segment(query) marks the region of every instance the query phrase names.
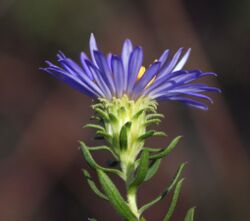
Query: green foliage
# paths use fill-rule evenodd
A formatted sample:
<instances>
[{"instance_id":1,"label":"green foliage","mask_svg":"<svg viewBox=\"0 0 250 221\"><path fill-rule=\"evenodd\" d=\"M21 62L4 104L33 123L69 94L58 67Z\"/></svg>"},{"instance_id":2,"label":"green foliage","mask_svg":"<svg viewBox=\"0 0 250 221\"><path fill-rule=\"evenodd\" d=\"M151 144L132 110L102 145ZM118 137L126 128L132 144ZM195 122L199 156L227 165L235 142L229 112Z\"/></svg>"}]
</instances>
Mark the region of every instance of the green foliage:
<instances>
[{"instance_id":1,"label":"green foliage","mask_svg":"<svg viewBox=\"0 0 250 221\"><path fill-rule=\"evenodd\" d=\"M191 208L190 208L187 213L185 217L184 221L193 221L194 219L195 207Z\"/></svg>"},{"instance_id":2,"label":"green foliage","mask_svg":"<svg viewBox=\"0 0 250 221\"><path fill-rule=\"evenodd\" d=\"M88 171L87 170L83 170L83 174L87 181L90 187L94 193L102 199L107 200L109 199L97 188L97 187L95 183L92 179Z\"/></svg>"},{"instance_id":3,"label":"green foliage","mask_svg":"<svg viewBox=\"0 0 250 221\"><path fill-rule=\"evenodd\" d=\"M129 207L127 203L123 198L114 184L108 176L101 170L97 170L98 177L101 184L105 193L109 200L112 205L121 216L125 219L131 221L136 221L138 220Z\"/></svg>"},{"instance_id":4,"label":"green foliage","mask_svg":"<svg viewBox=\"0 0 250 221\"><path fill-rule=\"evenodd\" d=\"M99 103L91 105L96 114L94 118L99 123L95 124L88 124L84 127L96 129L96 134L103 137L108 144L94 147L89 147L80 141L80 148L84 158L90 167L97 173L99 182L103 191L100 191L88 172L89 171L83 170L83 174L86 179L88 184L94 193L101 198L108 201L123 218L128 221L146 221L143 216L144 212L162 200L171 195L170 193L173 191L173 196L166 214L163 221L170 221L177 203L183 182L182 173L186 163L182 163L177 170L174 176L161 194L146 204L138 208L136 194L139 187L145 182L151 179L157 172L164 157L168 156L176 146L180 140L181 136L175 138L164 148L152 148L144 147L145 140L154 136L167 136L164 132L153 130L147 130L147 126L154 124L158 124L164 116L156 112L157 106L156 102L140 99L136 101L129 100L126 96L121 99L115 99L108 101L104 99L100 99ZM108 151L113 155L119 167L105 167L98 164L91 155L91 152L103 150ZM127 199L124 199L115 185L108 175L108 172L117 175L124 180L127 192ZM194 207L187 212L185 221L193 221L194 213Z\"/></svg>"},{"instance_id":5,"label":"green foliage","mask_svg":"<svg viewBox=\"0 0 250 221\"><path fill-rule=\"evenodd\" d=\"M129 186L129 190L135 188L136 188L144 181L147 175L149 164L149 155L147 150L143 150L141 157L139 161L139 165L136 173L133 180Z\"/></svg>"},{"instance_id":6,"label":"green foliage","mask_svg":"<svg viewBox=\"0 0 250 221\"><path fill-rule=\"evenodd\" d=\"M179 181L178 182L175 188L172 200L170 204L170 206L167 212L167 213L164 218L163 221L168 221L170 220L172 216L178 200L179 198L180 193L184 179L182 179Z\"/></svg>"}]
</instances>

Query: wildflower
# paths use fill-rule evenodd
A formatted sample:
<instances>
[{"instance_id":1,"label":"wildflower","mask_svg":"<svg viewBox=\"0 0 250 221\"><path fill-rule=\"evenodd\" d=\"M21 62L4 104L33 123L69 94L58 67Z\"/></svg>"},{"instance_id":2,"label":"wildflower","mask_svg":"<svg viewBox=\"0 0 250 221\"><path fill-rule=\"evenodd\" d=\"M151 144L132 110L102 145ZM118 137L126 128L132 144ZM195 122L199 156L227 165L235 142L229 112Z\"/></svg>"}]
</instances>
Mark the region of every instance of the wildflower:
<instances>
[{"instance_id":1,"label":"wildflower","mask_svg":"<svg viewBox=\"0 0 250 221\"><path fill-rule=\"evenodd\" d=\"M216 74L211 72L203 72L199 70L182 70L189 57L191 49L188 49L183 55L183 48L179 49L172 58L169 58L169 50L165 50L162 55L147 68L143 67L143 51L141 47L133 47L132 42L128 39L124 42L121 55L115 55L110 53L106 56L98 49L93 33L91 35L89 44L91 60L83 51L80 56L80 65L75 62L71 59L67 57L60 51L57 55L57 61L61 65L57 66L47 60L48 67L42 69L57 78L63 81L79 91L95 99L102 98L110 100L127 96L132 100L137 100L138 98L145 97L150 100L167 100L178 101L195 107L200 109L207 110L208 106L199 100L206 100L212 103L212 99L202 93L207 92L221 92L218 88L212 87L199 83L193 83L196 79L207 76L216 76ZM193 98L198 98L198 101Z\"/></svg>"}]
</instances>

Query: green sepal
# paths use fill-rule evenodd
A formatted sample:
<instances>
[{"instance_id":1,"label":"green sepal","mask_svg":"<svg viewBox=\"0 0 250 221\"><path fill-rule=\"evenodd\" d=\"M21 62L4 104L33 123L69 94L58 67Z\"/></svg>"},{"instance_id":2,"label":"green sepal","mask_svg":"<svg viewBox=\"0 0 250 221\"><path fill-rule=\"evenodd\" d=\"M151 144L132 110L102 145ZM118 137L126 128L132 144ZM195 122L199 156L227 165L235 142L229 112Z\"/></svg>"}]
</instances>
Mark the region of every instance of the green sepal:
<instances>
[{"instance_id":1,"label":"green sepal","mask_svg":"<svg viewBox=\"0 0 250 221\"><path fill-rule=\"evenodd\" d=\"M193 221L194 219L195 207L191 208L188 210L186 215L184 221Z\"/></svg>"},{"instance_id":2,"label":"green sepal","mask_svg":"<svg viewBox=\"0 0 250 221\"><path fill-rule=\"evenodd\" d=\"M163 220L164 221L169 221L171 218L175 209L177 202L179 198L180 193L184 179L180 179L182 180L178 181L177 185L176 185L172 199L167 213L166 214Z\"/></svg>"},{"instance_id":3,"label":"green sepal","mask_svg":"<svg viewBox=\"0 0 250 221\"><path fill-rule=\"evenodd\" d=\"M97 103L92 105L91 104L92 109L96 110L95 109L97 108L101 108L99 109L103 108L103 104L101 103Z\"/></svg>"},{"instance_id":4,"label":"green sepal","mask_svg":"<svg viewBox=\"0 0 250 221\"><path fill-rule=\"evenodd\" d=\"M181 136L176 137L173 141L172 139L171 143L168 146L160 151L156 154L150 156L150 159L157 159L162 158L168 155L175 147L181 138Z\"/></svg>"},{"instance_id":5,"label":"green sepal","mask_svg":"<svg viewBox=\"0 0 250 221\"><path fill-rule=\"evenodd\" d=\"M171 191L178 181L184 168L186 164L187 163L182 163L177 170L176 174L175 175L170 183L170 184L162 193L162 194L157 197L153 200L147 204L146 204L139 209L139 213L141 214L146 210L157 203L158 202L166 197L169 192Z\"/></svg>"},{"instance_id":6,"label":"green sepal","mask_svg":"<svg viewBox=\"0 0 250 221\"><path fill-rule=\"evenodd\" d=\"M142 148L146 150L150 153L154 153L162 151L162 148L154 148L144 147Z\"/></svg>"},{"instance_id":7,"label":"green sepal","mask_svg":"<svg viewBox=\"0 0 250 221\"><path fill-rule=\"evenodd\" d=\"M105 138L106 140L110 140L112 137L112 136L104 131L100 130L99 129L96 133L96 134L101 136Z\"/></svg>"},{"instance_id":8,"label":"green sepal","mask_svg":"<svg viewBox=\"0 0 250 221\"><path fill-rule=\"evenodd\" d=\"M110 202L117 212L126 220L132 221L136 221L138 220L131 210L126 202L123 198L118 190L112 181L103 171L98 169L97 171L98 177L104 191Z\"/></svg>"},{"instance_id":9,"label":"green sepal","mask_svg":"<svg viewBox=\"0 0 250 221\"><path fill-rule=\"evenodd\" d=\"M82 171L84 176L86 179L89 186L94 193L102 199L107 200L109 199L98 189L98 188L91 177L88 171L83 169Z\"/></svg>"},{"instance_id":10,"label":"green sepal","mask_svg":"<svg viewBox=\"0 0 250 221\"><path fill-rule=\"evenodd\" d=\"M154 131L156 132L152 135L155 136L164 136L164 137L168 135L164 132L162 131Z\"/></svg>"},{"instance_id":11,"label":"green sepal","mask_svg":"<svg viewBox=\"0 0 250 221\"><path fill-rule=\"evenodd\" d=\"M139 110L132 118L132 120L138 119L141 115L143 113L144 113L145 110L143 109Z\"/></svg>"},{"instance_id":12,"label":"green sepal","mask_svg":"<svg viewBox=\"0 0 250 221\"><path fill-rule=\"evenodd\" d=\"M108 116L103 110L99 108L95 108L96 114L97 112L100 116L100 118L101 116L103 120L108 121L109 121L109 117Z\"/></svg>"},{"instance_id":13,"label":"green sepal","mask_svg":"<svg viewBox=\"0 0 250 221\"><path fill-rule=\"evenodd\" d=\"M88 148L84 143L80 141L80 148L85 159L91 168L95 169L96 170L98 169L103 171L108 172L115 174L119 176L123 179L123 173L122 175L121 171L114 169L106 168L101 166L97 164L91 155Z\"/></svg>"},{"instance_id":14,"label":"green sepal","mask_svg":"<svg viewBox=\"0 0 250 221\"><path fill-rule=\"evenodd\" d=\"M148 171L147 172L147 176L146 174L145 181L146 181L150 180L156 173L158 171L161 161L161 159L157 159L157 160L152 161L150 166L149 167Z\"/></svg>"},{"instance_id":15,"label":"green sepal","mask_svg":"<svg viewBox=\"0 0 250 221\"><path fill-rule=\"evenodd\" d=\"M139 137L138 140L138 141L142 141L145 140L145 139L153 136L155 132L154 130L150 130L148 131L144 134Z\"/></svg>"},{"instance_id":16,"label":"green sepal","mask_svg":"<svg viewBox=\"0 0 250 221\"><path fill-rule=\"evenodd\" d=\"M115 153L110 147L103 145L102 146L90 147L87 148L89 149L87 150L92 151L107 150L108 151L117 159L118 159L117 155Z\"/></svg>"},{"instance_id":17,"label":"green sepal","mask_svg":"<svg viewBox=\"0 0 250 221\"><path fill-rule=\"evenodd\" d=\"M90 119L91 120L101 121L101 118L98 116L91 116Z\"/></svg>"},{"instance_id":18,"label":"green sepal","mask_svg":"<svg viewBox=\"0 0 250 221\"><path fill-rule=\"evenodd\" d=\"M131 189L135 188L141 184L145 179L146 178L149 166L149 154L147 150L143 150L143 151L140 158L138 167L137 172L133 180L129 186L129 189Z\"/></svg>"},{"instance_id":19,"label":"green sepal","mask_svg":"<svg viewBox=\"0 0 250 221\"><path fill-rule=\"evenodd\" d=\"M127 134L128 130L131 126L131 122L128 122L122 126L119 137L120 145L120 149L122 150L126 150L128 146L128 139Z\"/></svg>"},{"instance_id":20,"label":"green sepal","mask_svg":"<svg viewBox=\"0 0 250 221\"><path fill-rule=\"evenodd\" d=\"M94 124L86 124L86 125L82 127L84 128L90 128L99 130L103 131L101 130L105 130L104 127L100 126L102 125Z\"/></svg>"},{"instance_id":21,"label":"green sepal","mask_svg":"<svg viewBox=\"0 0 250 221\"><path fill-rule=\"evenodd\" d=\"M118 121L117 117L112 113L109 113L109 120L113 123L117 123Z\"/></svg>"},{"instance_id":22,"label":"green sepal","mask_svg":"<svg viewBox=\"0 0 250 221\"><path fill-rule=\"evenodd\" d=\"M150 125L151 124L158 124L162 121L160 119L154 118L149 120L148 120L143 124L146 126Z\"/></svg>"},{"instance_id":23,"label":"green sepal","mask_svg":"<svg viewBox=\"0 0 250 221\"><path fill-rule=\"evenodd\" d=\"M162 114L156 113L152 114L148 114L146 117L147 120L154 118L162 118L166 117Z\"/></svg>"}]
</instances>

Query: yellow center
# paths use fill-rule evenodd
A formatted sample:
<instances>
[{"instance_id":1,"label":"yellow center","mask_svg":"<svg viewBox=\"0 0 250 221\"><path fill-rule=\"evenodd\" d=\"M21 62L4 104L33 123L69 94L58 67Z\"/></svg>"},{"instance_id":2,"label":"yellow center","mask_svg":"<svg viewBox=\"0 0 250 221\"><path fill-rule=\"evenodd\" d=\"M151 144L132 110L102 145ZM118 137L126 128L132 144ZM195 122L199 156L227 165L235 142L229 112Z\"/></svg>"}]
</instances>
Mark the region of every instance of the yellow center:
<instances>
[{"instance_id":1,"label":"yellow center","mask_svg":"<svg viewBox=\"0 0 250 221\"><path fill-rule=\"evenodd\" d=\"M144 74L146 70L147 69L143 66L142 65L139 71L137 76L137 80L140 80L141 78ZM145 88L149 87L154 81L156 77L156 75L155 75L146 86Z\"/></svg>"}]
</instances>

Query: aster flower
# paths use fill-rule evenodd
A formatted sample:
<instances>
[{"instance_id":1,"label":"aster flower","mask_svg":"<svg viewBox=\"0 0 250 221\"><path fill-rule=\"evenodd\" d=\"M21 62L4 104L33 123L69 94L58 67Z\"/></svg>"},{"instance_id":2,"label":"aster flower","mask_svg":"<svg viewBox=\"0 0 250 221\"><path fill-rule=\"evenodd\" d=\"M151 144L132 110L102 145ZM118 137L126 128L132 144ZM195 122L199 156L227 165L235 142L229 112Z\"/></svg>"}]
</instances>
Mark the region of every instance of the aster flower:
<instances>
[{"instance_id":1,"label":"aster flower","mask_svg":"<svg viewBox=\"0 0 250 221\"><path fill-rule=\"evenodd\" d=\"M169 55L169 50L165 50L162 55L147 68L143 67L143 51L141 47L133 47L132 42L128 39L124 42L121 55L115 55L110 53L106 56L98 49L94 35L91 34L89 43L91 60L83 51L80 56L80 64L78 64L71 59L67 57L60 51L57 55L57 59L59 66L55 65L49 61L45 61L49 66L41 69L49 73L56 78L61 80L81 92L95 99L100 98L104 98L108 100L115 98L120 98L126 95L132 100L136 100L142 97L146 97L152 100L160 101L161 100L169 100L182 102L200 109L207 110L208 106L199 100L206 100L212 103L212 99L202 93L207 92L221 92L218 88L207 86L206 84L194 83L196 79L207 76L216 76L216 74L211 72L203 72L199 70L182 70L189 57L191 49L188 49L183 55L183 48L180 48L171 59Z\"/></svg>"},{"instance_id":2,"label":"aster flower","mask_svg":"<svg viewBox=\"0 0 250 221\"><path fill-rule=\"evenodd\" d=\"M117 55L111 54L105 55L98 49L93 33L90 38L90 59L83 51L80 56L80 65L60 52L56 55L59 65L55 65L49 61L45 61L49 66L41 69L63 81L79 91L91 97L96 101L91 106L94 111L94 122L84 126L95 129L97 137L105 139L105 145L92 147L87 146L84 142L80 142L80 148L87 163L97 174L101 191L86 169L82 171L90 187L97 196L109 202L124 220L131 221L145 221L144 212L152 206L167 197L169 192L173 190L173 196L168 210L163 221L170 221L183 183L182 172L186 163L181 164L177 170L175 175L164 191L150 202L140 207L137 204L137 192L140 185L153 177L159 168L162 159L172 151L180 140L181 136L177 136L164 148L152 148L144 146L146 139L153 136L165 136L165 132L149 129L148 125L159 124L164 115L157 113L157 105L159 100L168 100L177 101L205 110L209 107L200 100L212 102L211 98L203 93L208 92L221 92L218 88L195 82L196 79L207 76L217 76L213 73L196 70L182 70L187 61L191 50L184 52L182 47L177 51L171 59L169 55L169 50L165 50L162 55L147 68L143 67L143 52L141 47L133 47L132 42L128 39L124 42L121 54ZM110 151L117 167L106 167L98 164L92 155L93 151ZM113 181L109 178L108 173L116 174L125 182L127 199L125 199L120 193ZM184 221L193 221L194 213L194 208L190 208Z\"/></svg>"}]
</instances>

